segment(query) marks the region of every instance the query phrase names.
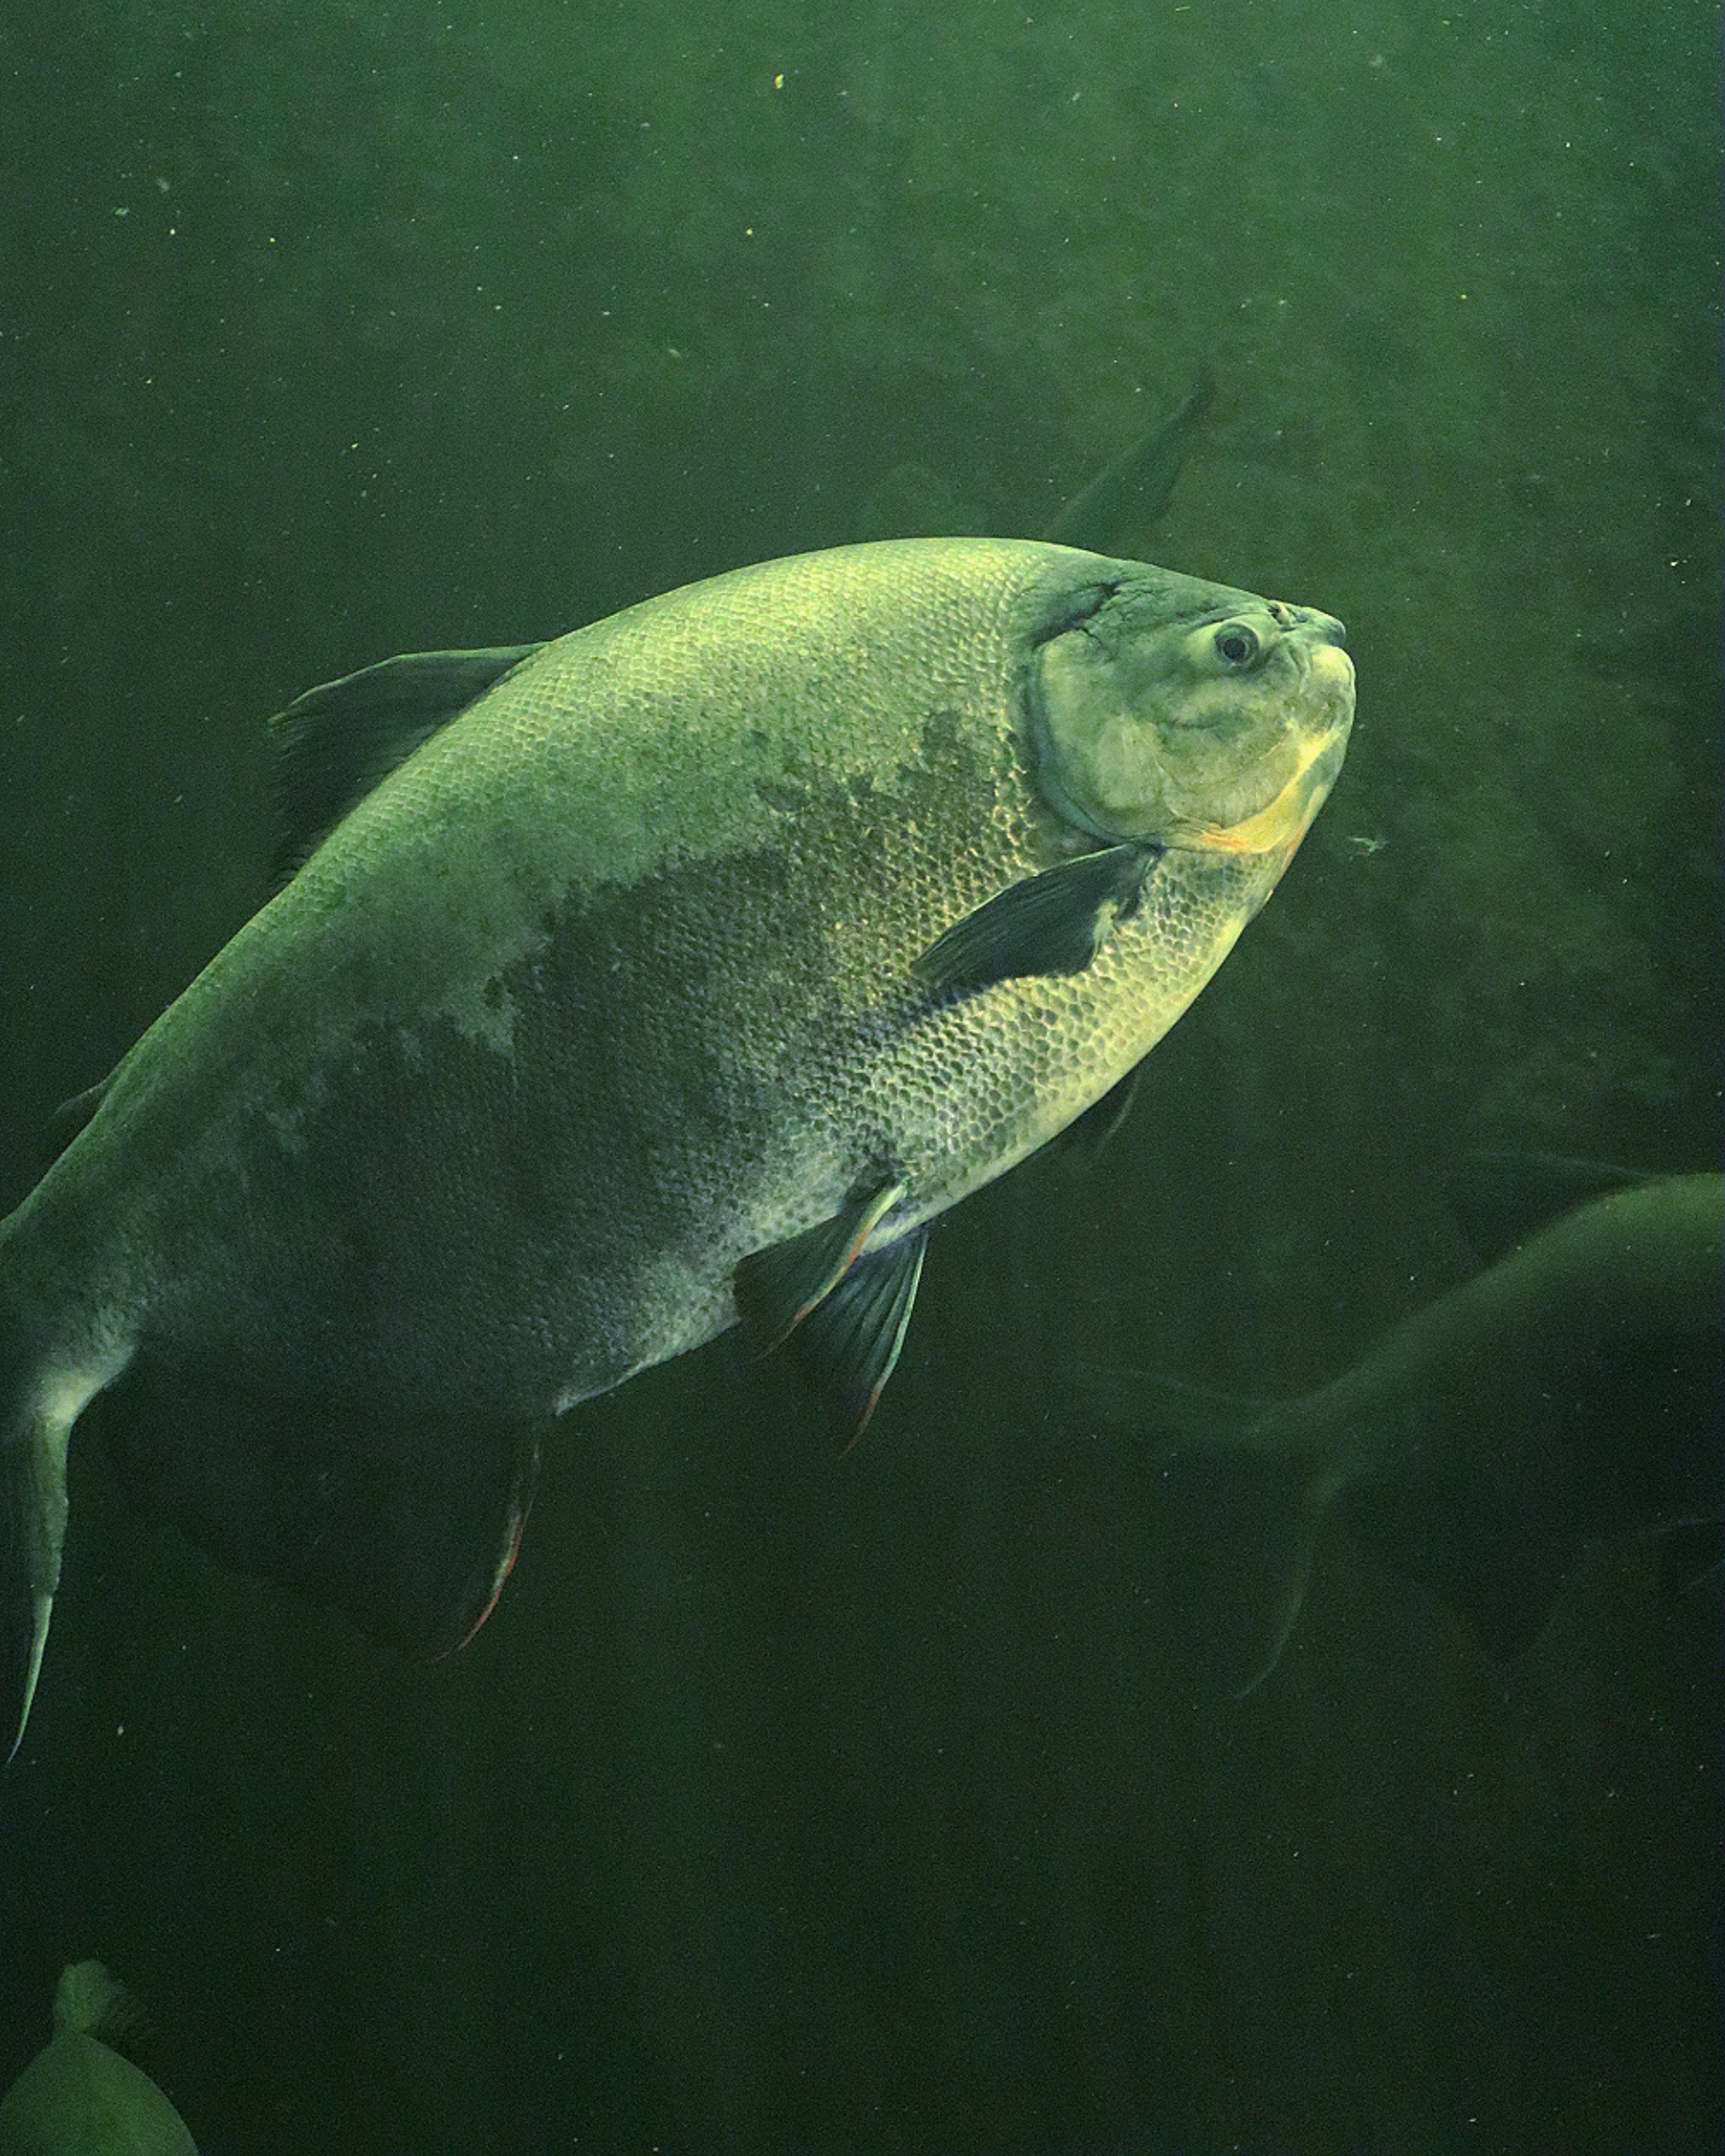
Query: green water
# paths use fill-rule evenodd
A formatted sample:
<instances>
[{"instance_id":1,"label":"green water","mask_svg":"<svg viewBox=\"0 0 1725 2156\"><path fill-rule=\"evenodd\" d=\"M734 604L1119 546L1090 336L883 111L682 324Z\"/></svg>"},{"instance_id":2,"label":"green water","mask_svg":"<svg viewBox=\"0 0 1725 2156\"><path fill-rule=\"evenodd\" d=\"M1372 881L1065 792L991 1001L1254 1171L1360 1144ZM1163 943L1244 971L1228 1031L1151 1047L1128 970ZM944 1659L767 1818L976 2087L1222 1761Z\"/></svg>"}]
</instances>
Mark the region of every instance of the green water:
<instances>
[{"instance_id":1,"label":"green water","mask_svg":"<svg viewBox=\"0 0 1725 2156\"><path fill-rule=\"evenodd\" d=\"M1721 513L1718 13L1712 5L1178 5L562 6L94 8L19 0L0 20L0 1204L29 1188L51 1109L99 1076L263 897L274 835L262 716L309 684L397 650L538 638L733 563L893 530L1030 533L1208 367L1219 388L1149 557L1341 615L1359 670L1359 718L1343 779L1271 906L1149 1067L1131 1120L1096 1168L1038 1159L965 1206L933 1244L906 1357L863 1446L840 1464L788 1375L725 1341L580 1410L561 1428L514 1582L484 1634L452 1665L408 1669L319 1613L231 1577L121 1502L95 1445L75 1448L67 1570L36 1716L0 1794L0 2087L39 2046L61 1962L100 1953L151 2010L142 2060L222 2156L1223 2156L1702 2151L1721 2143L1718 1602L1661 1603L1646 1543L1590 1555L1527 1657L1500 1671L1445 1608L1329 1534L1287 1658L1240 1705L1197 1699L1171 1645L1156 1498L1137 1454L1073 1421L1063 1372L1082 1346L1244 1393L1309 1383L1471 1268L1439 1183L1458 1150L1488 1142L1684 1168L1717 1163Z\"/></svg>"}]
</instances>

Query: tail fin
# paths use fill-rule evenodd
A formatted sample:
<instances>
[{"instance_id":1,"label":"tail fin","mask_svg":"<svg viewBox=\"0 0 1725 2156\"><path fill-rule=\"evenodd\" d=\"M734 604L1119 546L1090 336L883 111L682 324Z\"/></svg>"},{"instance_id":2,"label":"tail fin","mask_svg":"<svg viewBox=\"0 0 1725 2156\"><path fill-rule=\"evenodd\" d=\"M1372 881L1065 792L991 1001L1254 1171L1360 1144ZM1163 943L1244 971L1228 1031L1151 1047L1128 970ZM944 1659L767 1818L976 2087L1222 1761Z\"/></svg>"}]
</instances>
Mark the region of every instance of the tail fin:
<instances>
[{"instance_id":1,"label":"tail fin","mask_svg":"<svg viewBox=\"0 0 1725 2156\"><path fill-rule=\"evenodd\" d=\"M9 1761L21 1742L41 1666L59 1571L67 1517L66 1459L69 1430L86 1403L111 1377L119 1363L84 1369L55 1368L26 1315L6 1298L3 1266L0 1266L0 1739Z\"/></svg>"},{"instance_id":2,"label":"tail fin","mask_svg":"<svg viewBox=\"0 0 1725 2156\"><path fill-rule=\"evenodd\" d=\"M1202 1689L1240 1699L1274 1671L1303 1604L1319 1526L1342 1483L1328 1461L1274 1444L1268 1431L1279 1404L1229 1396L1150 1373L1093 1365L1079 1369L1079 1385L1101 1419L1139 1432L1158 1453L1166 1566L1182 1654Z\"/></svg>"},{"instance_id":3,"label":"tail fin","mask_svg":"<svg viewBox=\"0 0 1725 2156\"><path fill-rule=\"evenodd\" d=\"M116 2047L126 2037L143 2031L144 2013L134 1996L99 1960L88 1959L67 1965L59 1979L53 2008L53 2028L56 2038L71 2032L88 2035Z\"/></svg>"},{"instance_id":4,"label":"tail fin","mask_svg":"<svg viewBox=\"0 0 1725 2156\"><path fill-rule=\"evenodd\" d=\"M0 1320L0 1738L10 1758L21 1740L40 1669L59 1570L67 1514L65 1466L68 1434L77 1407L63 1414L39 1397L34 1363L27 1341Z\"/></svg>"},{"instance_id":5,"label":"tail fin","mask_svg":"<svg viewBox=\"0 0 1725 2156\"><path fill-rule=\"evenodd\" d=\"M9 1761L21 1742L40 1670L59 1576L66 1520L66 1446L71 1417L59 1419L28 1409L18 1418L0 1448L0 1742L10 1736L6 1755Z\"/></svg>"}]
</instances>

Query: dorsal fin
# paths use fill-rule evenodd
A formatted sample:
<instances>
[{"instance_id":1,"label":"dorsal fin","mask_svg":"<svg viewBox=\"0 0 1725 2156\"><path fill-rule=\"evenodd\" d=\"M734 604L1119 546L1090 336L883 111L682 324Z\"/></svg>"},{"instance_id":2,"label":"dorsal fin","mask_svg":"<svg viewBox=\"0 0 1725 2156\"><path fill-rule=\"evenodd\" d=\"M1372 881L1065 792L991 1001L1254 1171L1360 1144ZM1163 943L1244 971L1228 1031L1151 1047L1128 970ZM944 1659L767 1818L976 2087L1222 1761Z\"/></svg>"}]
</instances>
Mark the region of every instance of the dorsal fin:
<instances>
[{"instance_id":1,"label":"dorsal fin","mask_svg":"<svg viewBox=\"0 0 1725 2156\"><path fill-rule=\"evenodd\" d=\"M44 1170L64 1151L92 1120L114 1081L115 1072L110 1070L104 1078L61 1103L50 1115L45 1133L47 1153Z\"/></svg>"},{"instance_id":2,"label":"dorsal fin","mask_svg":"<svg viewBox=\"0 0 1725 2156\"><path fill-rule=\"evenodd\" d=\"M347 813L438 730L464 711L511 670L542 647L531 644L403 654L311 689L269 721L278 755L278 788L284 829L275 866L279 884L292 875Z\"/></svg>"}]
</instances>

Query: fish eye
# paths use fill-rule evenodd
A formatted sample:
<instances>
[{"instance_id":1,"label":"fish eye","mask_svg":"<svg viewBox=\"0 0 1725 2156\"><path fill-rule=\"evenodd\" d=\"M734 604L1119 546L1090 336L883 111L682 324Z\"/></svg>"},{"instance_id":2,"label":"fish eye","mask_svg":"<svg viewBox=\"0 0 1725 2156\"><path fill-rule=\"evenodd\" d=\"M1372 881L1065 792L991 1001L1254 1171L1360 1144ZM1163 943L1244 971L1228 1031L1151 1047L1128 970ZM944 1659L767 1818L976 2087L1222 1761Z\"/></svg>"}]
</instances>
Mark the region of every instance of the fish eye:
<instances>
[{"instance_id":1,"label":"fish eye","mask_svg":"<svg viewBox=\"0 0 1725 2156\"><path fill-rule=\"evenodd\" d=\"M1250 628L1240 622L1228 622L1220 625L1214 634L1214 648L1218 658L1230 670L1242 670L1255 663L1261 652L1260 639Z\"/></svg>"}]
</instances>

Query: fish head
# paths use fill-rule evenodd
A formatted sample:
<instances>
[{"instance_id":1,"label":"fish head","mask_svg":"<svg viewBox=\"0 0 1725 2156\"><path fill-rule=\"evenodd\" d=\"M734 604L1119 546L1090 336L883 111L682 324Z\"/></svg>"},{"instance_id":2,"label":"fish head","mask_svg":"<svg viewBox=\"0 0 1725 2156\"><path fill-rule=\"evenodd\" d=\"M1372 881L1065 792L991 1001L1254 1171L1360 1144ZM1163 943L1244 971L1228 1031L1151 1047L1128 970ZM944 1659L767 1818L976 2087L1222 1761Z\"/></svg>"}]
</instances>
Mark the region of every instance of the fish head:
<instances>
[{"instance_id":1,"label":"fish head","mask_svg":"<svg viewBox=\"0 0 1725 2156\"><path fill-rule=\"evenodd\" d=\"M1065 821L1106 842L1145 842L1167 848L1270 858L1276 874L1292 855L1339 773L1354 712L1354 672L1339 621L1322 612L1135 565L1089 613L1048 637L1034 651L1029 696L1038 786L1046 802Z\"/></svg>"}]
</instances>

